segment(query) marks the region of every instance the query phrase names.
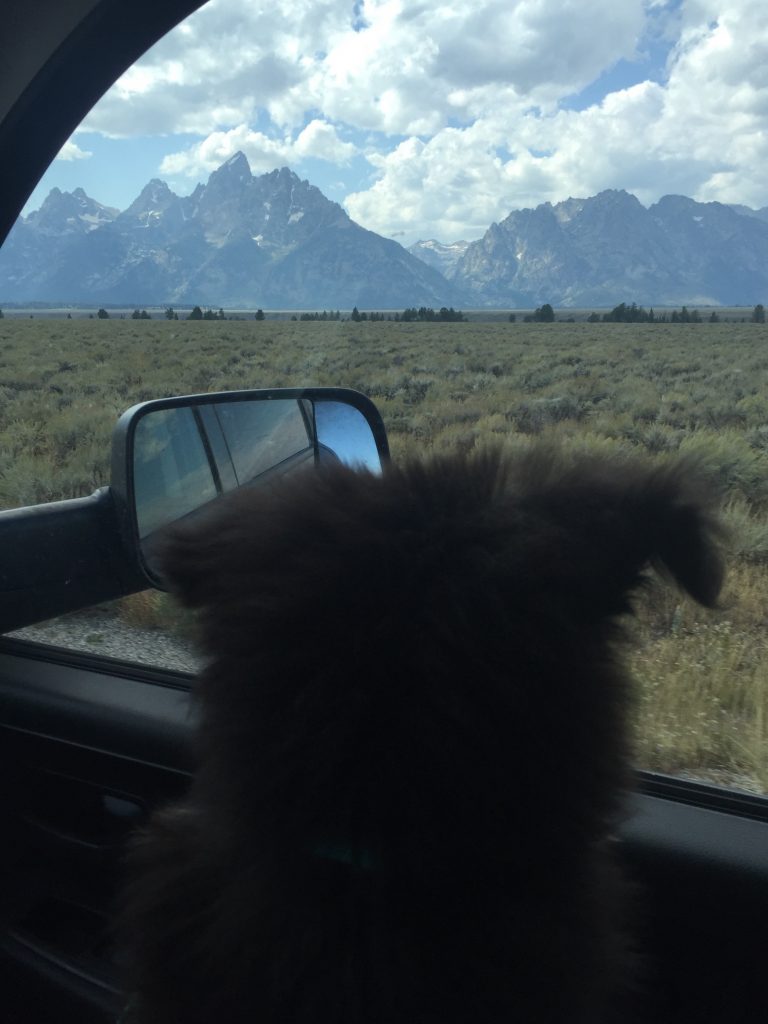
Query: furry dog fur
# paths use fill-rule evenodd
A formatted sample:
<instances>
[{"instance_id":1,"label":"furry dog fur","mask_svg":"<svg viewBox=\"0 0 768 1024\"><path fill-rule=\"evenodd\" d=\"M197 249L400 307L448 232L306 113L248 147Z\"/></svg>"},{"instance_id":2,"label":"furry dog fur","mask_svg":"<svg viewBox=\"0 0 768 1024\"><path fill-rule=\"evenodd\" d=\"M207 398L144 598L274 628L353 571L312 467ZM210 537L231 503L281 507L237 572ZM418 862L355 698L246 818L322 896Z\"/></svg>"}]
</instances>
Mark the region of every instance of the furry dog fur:
<instances>
[{"instance_id":1,"label":"furry dog fur","mask_svg":"<svg viewBox=\"0 0 768 1024\"><path fill-rule=\"evenodd\" d=\"M628 680L621 661L622 618L648 567L654 565L705 606L715 604L722 580L721 532L695 472L683 462L659 470L643 463L562 457L538 449L513 459L494 451L387 468L381 476L340 467L284 481L268 489L242 489L219 501L206 521L175 527L161 559L172 588L199 616L202 646L209 659L200 679L199 769L185 802L159 812L136 842L122 925L140 1024L467 1024L597 1022L607 1018L623 973L625 888L612 857L612 837L628 782Z\"/></svg>"}]
</instances>

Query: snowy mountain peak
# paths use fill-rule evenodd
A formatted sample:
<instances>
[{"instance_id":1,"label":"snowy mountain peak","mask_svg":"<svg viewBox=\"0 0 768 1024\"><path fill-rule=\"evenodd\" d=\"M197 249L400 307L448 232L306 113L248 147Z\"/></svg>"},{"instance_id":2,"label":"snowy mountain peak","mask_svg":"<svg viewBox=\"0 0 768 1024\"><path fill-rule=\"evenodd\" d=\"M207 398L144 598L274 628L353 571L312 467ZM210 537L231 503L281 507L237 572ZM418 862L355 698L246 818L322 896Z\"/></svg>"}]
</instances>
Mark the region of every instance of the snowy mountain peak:
<instances>
[{"instance_id":1,"label":"snowy mountain peak","mask_svg":"<svg viewBox=\"0 0 768 1024\"><path fill-rule=\"evenodd\" d=\"M248 174L251 175L251 169L246 156L242 151L238 151L227 160L220 166L232 169L247 170Z\"/></svg>"},{"instance_id":2,"label":"snowy mountain peak","mask_svg":"<svg viewBox=\"0 0 768 1024\"><path fill-rule=\"evenodd\" d=\"M250 182L252 178L250 165L243 151L238 151L219 167L210 174L208 184L225 181L229 183L236 183L241 186Z\"/></svg>"},{"instance_id":3,"label":"snowy mountain peak","mask_svg":"<svg viewBox=\"0 0 768 1024\"><path fill-rule=\"evenodd\" d=\"M236 153L188 196L178 197L161 179L150 180L129 208L108 224L100 222L102 207L83 195L53 192L41 209L16 225L0 254L0 300L34 299L143 305L204 304L215 306L293 308L359 308L460 305L451 287L441 275L407 253L398 243L357 226L340 206L286 167L254 177L243 153Z\"/></svg>"},{"instance_id":4,"label":"snowy mountain peak","mask_svg":"<svg viewBox=\"0 0 768 1024\"><path fill-rule=\"evenodd\" d=\"M236 195L241 193L251 185L252 179L250 166L243 152L237 152L211 173L205 186L206 193L210 195Z\"/></svg>"},{"instance_id":5,"label":"snowy mountain peak","mask_svg":"<svg viewBox=\"0 0 768 1024\"><path fill-rule=\"evenodd\" d=\"M467 241L461 240L451 243L443 243L435 239L417 241L407 250L412 254L444 275L449 281L452 277L455 267L470 245Z\"/></svg>"},{"instance_id":6,"label":"snowy mountain peak","mask_svg":"<svg viewBox=\"0 0 768 1024\"><path fill-rule=\"evenodd\" d=\"M72 192L63 192L54 186L39 209L29 214L24 222L42 234L53 236L61 234L87 233L104 224L112 222L118 216L118 211L99 203L87 195L83 189L79 187Z\"/></svg>"}]
</instances>

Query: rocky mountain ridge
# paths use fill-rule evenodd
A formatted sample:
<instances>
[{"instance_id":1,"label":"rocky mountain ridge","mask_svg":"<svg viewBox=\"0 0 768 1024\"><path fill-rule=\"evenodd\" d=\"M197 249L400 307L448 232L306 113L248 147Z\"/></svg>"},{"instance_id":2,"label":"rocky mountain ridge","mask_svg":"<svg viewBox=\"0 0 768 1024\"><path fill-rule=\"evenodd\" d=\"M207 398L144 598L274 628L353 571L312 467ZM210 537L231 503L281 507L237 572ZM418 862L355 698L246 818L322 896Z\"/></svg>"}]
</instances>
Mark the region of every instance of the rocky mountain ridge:
<instances>
[{"instance_id":1,"label":"rocky mountain ridge","mask_svg":"<svg viewBox=\"0 0 768 1024\"><path fill-rule=\"evenodd\" d=\"M70 194L54 188L39 209L18 221L0 252L0 303L36 301L109 305L193 304L249 308L317 309L334 308L402 309L406 306L528 308L547 303L566 308L610 307L622 301L656 306L703 305L751 305L768 299L768 210L699 202L682 196L666 195L648 209L624 190L607 190L588 198L572 198L512 212L475 241L445 244L434 239L417 242L408 249L353 222L342 207L286 167L255 177L243 153L236 153L187 196L179 197L160 179L151 179L131 205L122 212L96 202L79 187Z\"/></svg>"},{"instance_id":2,"label":"rocky mountain ridge","mask_svg":"<svg viewBox=\"0 0 768 1024\"><path fill-rule=\"evenodd\" d=\"M647 209L634 196L622 190L608 190L586 199L570 198L555 205L544 203L534 209L517 210L489 228L482 238L470 244L447 276L467 296L469 306L527 307L546 302L565 307L613 306L620 301L636 301L645 305L672 306L683 304L718 305L749 305L768 297L768 224L760 211L738 210L720 203L699 203L684 196L667 195Z\"/></svg>"},{"instance_id":3,"label":"rocky mountain ridge","mask_svg":"<svg viewBox=\"0 0 768 1024\"><path fill-rule=\"evenodd\" d=\"M87 197L81 189L66 194L54 188L39 210L18 221L0 252L0 301L50 301L150 305L196 303L207 305L296 309L322 307L440 305L454 303L454 289L441 274L414 257L399 244L360 227L339 206L287 168L253 177L245 155L237 152L187 197L178 197L163 181L153 178L125 211L112 210Z\"/></svg>"}]
</instances>

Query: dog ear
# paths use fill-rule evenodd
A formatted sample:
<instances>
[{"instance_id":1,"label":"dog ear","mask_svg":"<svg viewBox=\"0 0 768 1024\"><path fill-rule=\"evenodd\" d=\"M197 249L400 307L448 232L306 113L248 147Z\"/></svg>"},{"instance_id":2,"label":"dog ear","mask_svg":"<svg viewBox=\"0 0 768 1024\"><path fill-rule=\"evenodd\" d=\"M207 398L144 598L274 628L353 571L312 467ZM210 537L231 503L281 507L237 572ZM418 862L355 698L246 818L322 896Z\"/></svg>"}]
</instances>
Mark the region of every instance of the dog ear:
<instances>
[{"instance_id":1,"label":"dog ear","mask_svg":"<svg viewBox=\"0 0 768 1024\"><path fill-rule=\"evenodd\" d=\"M402 581L414 572L423 581L428 548L441 550L438 576L452 564L462 592L469 583L461 574L486 572L497 581L499 598L521 606L533 601L544 610L559 607L571 620L599 620L628 610L628 599L650 565L667 575L701 604L714 607L723 582L725 533L713 510L713 494L695 463L685 459L657 468L641 461L582 457L570 460L539 446L519 459L508 460L498 451L409 464L380 478L341 467L260 490L240 489L216 501L206 516L169 528L157 555L161 572L182 602L192 608L227 606L237 618L245 595L254 595L248 613L270 614L280 595L310 579L327 577L327 566L358 533L363 538L346 556L347 571L363 572L367 564ZM480 556L491 520L496 525L485 556ZM324 572L312 568L314 551ZM371 552L377 546L384 550L378 562Z\"/></svg>"},{"instance_id":2,"label":"dog ear","mask_svg":"<svg viewBox=\"0 0 768 1024\"><path fill-rule=\"evenodd\" d=\"M652 467L642 462L579 458L564 468L558 456L533 453L521 465L522 500L536 537L536 522L550 524L541 528L543 545L549 533L550 554L542 557L551 570L553 588L570 593L575 614L584 616L614 614L627 610L630 593L642 582L644 570L652 566L703 605L714 608L723 583L725 530L714 511L713 489L707 486L696 462L682 459L662 467Z\"/></svg>"}]
</instances>

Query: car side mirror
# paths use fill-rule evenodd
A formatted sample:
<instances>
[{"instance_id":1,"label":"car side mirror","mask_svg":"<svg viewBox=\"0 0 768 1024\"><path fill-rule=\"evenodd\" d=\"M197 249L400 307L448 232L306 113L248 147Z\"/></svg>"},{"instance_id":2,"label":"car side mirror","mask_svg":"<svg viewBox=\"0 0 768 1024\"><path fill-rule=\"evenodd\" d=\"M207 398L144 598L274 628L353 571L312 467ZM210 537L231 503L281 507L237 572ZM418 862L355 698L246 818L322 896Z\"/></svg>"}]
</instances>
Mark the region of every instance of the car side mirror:
<instances>
[{"instance_id":1,"label":"car side mirror","mask_svg":"<svg viewBox=\"0 0 768 1024\"><path fill-rule=\"evenodd\" d=\"M141 403L125 412L116 425L113 440L112 491L119 511L124 542L137 553L142 570L154 586L164 585L154 566L153 550L168 525L198 513L227 492L242 486L260 486L279 475L301 472L335 461L379 472L389 456L386 434L380 413L369 399L354 390L338 388L313 388L240 391L176 397Z\"/></svg>"}]
</instances>

